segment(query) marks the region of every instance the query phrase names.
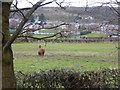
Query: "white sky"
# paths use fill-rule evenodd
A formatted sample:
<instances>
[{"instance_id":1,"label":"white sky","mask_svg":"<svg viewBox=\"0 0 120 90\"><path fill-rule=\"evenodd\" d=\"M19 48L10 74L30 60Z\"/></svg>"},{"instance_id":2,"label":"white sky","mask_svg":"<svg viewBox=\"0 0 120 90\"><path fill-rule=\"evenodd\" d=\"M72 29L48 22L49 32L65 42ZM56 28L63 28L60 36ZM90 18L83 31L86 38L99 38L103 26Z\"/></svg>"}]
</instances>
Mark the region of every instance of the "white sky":
<instances>
[{"instance_id":1,"label":"white sky","mask_svg":"<svg viewBox=\"0 0 120 90\"><path fill-rule=\"evenodd\" d=\"M65 1L63 5L64 6L69 6L82 7L87 5L92 6L100 6L102 2L106 3L104 2L111 2L116 0L63 0ZM18 7L20 8L27 7L31 7L32 5L31 4L26 1L28 1L32 2L34 4L38 1L40 0L18 0ZM45 6L53 6L51 7L56 6L58 6L54 3L50 4ZM59 2L64 1L62 0L56 0ZM46 0L46 2L51 1L53 0ZM14 0L14 1L15 1L16 0Z\"/></svg>"}]
</instances>

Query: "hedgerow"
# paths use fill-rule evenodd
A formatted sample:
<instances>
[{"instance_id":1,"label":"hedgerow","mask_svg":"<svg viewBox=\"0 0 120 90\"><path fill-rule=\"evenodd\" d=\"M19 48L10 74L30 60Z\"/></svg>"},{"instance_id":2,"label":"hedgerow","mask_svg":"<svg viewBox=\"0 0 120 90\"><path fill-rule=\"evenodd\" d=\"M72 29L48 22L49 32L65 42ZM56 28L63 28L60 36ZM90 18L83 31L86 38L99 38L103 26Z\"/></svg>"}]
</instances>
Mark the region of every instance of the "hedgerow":
<instances>
[{"instance_id":1,"label":"hedgerow","mask_svg":"<svg viewBox=\"0 0 120 90\"><path fill-rule=\"evenodd\" d=\"M120 69L106 69L98 71L88 71L82 72L72 69L53 69L51 70L41 70L38 72L31 72L26 74L21 72L22 71L17 72L16 75L17 84L17 88L44 88L52 90L50 89L53 88L55 89L60 88L64 88L66 90L70 89L74 89L87 88L117 88L119 87L119 83L118 82L120 78L120 77L119 73Z\"/></svg>"}]
</instances>

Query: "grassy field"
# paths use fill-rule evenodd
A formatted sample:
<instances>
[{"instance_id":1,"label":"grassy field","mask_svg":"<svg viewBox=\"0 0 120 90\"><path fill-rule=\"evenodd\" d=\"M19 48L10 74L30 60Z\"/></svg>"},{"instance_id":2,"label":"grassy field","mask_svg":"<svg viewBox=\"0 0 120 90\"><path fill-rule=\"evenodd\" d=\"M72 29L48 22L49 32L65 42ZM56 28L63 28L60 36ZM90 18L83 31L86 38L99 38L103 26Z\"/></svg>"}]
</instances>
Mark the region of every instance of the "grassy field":
<instances>
[{"instance_id":1,"label":"grassy field","mask_svg":"<svg viewBox=\"0 0 120 90\"><path fill-rule=\"evenodd\" d=\"M110 34L106 34L102 33L104 34L99 33L101 34L97 33L91 33L86 35L89 37L108 37L109 35Z\"/></svg>"},{"instance_id":2,"label":"grassy field","mask_svg":"<svg viewBox=\"0 0 120 90\"><path fill-rule=\"evenodd\" d=\"M41 38L51 36L53 35L33 35L34 37ZM55 39L57 37L50 37L52 38L48 38L51 39Z\"/></svg>"},{"instance_id":3,"label":"grassy field","mask_svg":"<svg viewBox=\"0 0 120 90\"><path fill-rule=\"evenodd\" d=\"M20 70L24 72L33 71L40 71L38 70L43 69L64 68L77 69L81 69L82 71L89 70L98 70L104 68L117 68L118 66L118 54L117 49L116 47L117 43L88 43L90 44L84 43L48 43L45 48L46 50L45 56L43 57L38 56L37 54L38 46L41 44L42 46L46 45L44 43L16 43L11 47L13 47L14 55L14 60L15 70L18 71Z\"/></svg>"},{"instance_id":4,"label":"grassy field","mask_svg":"<svg viewBox=\"0 0 120 90\"><path fill-rule=\"evenodd\" d=\"M94 33L90 33L85 35L88 37L108 37L110 35L108 34L100 34ZM52 35L32 35L35 37L42 38L43 37L50 36ZM55 39L55 37L51 37L53 38L49 38L51 39Z\"/></svg>"}]
</instances>

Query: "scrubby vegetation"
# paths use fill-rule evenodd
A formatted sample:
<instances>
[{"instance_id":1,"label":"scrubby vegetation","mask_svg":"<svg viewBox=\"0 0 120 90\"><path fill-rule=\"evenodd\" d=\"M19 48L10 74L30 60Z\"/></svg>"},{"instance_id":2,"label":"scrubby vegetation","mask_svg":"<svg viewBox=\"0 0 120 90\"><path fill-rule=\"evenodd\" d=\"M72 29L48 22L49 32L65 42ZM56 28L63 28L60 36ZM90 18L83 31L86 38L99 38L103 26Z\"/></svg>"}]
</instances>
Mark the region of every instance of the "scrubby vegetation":
<instances>
[{"instance_id":1,"label":"scrubby vegetation","mask_svg":"<svg viewBox=\"0 0 120 90\"><path fill-rule=\"evenodd\" d=\"M119 72L120 70L118 69L106 69L102 70L95 72L97 71L88 71L82 72L70 69L51 69L53 70L48 70L44 71L42 70L39 72L32 72L25 74L20 71L16 73L17 83L18 88L47 88L45 89L50 90L53 88L55 89L53 90L57 90L54 88L64 88L66 90L73 89L71 90L75 89L74 90L82 88L118 88L118 83L119 77L120 79Z\"/></svg>"}]
</instances>

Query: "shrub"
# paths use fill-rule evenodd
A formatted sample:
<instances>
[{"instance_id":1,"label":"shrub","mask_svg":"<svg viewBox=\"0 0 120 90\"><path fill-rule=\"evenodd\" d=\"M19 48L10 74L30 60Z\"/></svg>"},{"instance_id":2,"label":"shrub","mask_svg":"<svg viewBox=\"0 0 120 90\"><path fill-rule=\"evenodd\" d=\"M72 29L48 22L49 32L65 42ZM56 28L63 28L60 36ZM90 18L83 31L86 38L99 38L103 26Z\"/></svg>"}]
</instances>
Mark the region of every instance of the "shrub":
<instances>
[{"instance_id":1,"label":"shrub","mask_svg":"<svg viewBox=\"0 0 120 90\"><path fill-rule=\"evenodd\" d=\"M81 88L118 88L118 79L120 78L119 73L119 69L106 69L99 71L95 72L97 71L88 71L82 72L74 70L63 69L57 70L59 69L54 69L52 70L48 70L37 72L25 74L20 71L16 73L17 85L18 88L44 88L52 90L50 89L53 88L63 88L68 90L69 89L76 89L74 90Z\"/></svg>"},{"instance_id":2,"label":"shrub","mask_svg":"<svg viewBox=\"0 0 120 90\"><path fill-rule=\"evenodd\" d=\"M82 30L81 35L85 35L91 33L91 31L83 31Z\"/></svg>"}]
</instances>

